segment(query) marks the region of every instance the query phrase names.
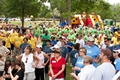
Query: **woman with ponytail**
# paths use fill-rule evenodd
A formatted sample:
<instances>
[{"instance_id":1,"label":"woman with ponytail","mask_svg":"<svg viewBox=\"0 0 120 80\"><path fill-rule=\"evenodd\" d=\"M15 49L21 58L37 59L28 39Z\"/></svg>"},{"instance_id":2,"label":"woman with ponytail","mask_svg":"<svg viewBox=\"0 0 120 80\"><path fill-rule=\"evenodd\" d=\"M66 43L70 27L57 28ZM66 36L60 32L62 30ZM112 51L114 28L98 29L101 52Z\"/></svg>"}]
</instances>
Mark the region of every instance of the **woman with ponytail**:
<instances>
[{"instance_id":1,"label":"woman with ponytail","mask_svg":"<svg viewBox=\"0 0 120 80\"><path fill-rule=\"evenodd\" d=\"M12 72L11 72L13 68L10 66L8 70L9 74L10 74L11 80L23 80L24 76L25 66L24 68L24 63L22 61L16 60L14 62L15 67L14 67L17 71L15 75L12 75Z\"/></svg>"}]
</instances>

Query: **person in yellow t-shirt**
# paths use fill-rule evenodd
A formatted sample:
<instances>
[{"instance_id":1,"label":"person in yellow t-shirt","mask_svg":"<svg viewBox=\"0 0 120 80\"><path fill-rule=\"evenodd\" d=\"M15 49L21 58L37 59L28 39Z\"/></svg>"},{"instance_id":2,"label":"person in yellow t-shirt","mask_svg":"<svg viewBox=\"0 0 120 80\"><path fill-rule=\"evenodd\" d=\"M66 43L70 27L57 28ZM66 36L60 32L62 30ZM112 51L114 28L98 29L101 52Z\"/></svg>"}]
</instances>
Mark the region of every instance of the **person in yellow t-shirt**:
<instances>
[{"instance_id":1,"label":"person in yellow t-shirt","mask_svg":"<svg viewBox=\"0 0 120 80\"><path fill-rule=\"evenodd\" d=\"M5 39L5 45L10 51L11 46L10 39L9 35L11 34L7 33Z\"/></svg>"},{"instance_id":2,"label":"person in yellow t-shirt","mask_svg":"<svg viewBox=\"0 0 120 80\"><path fill-rule=\"evenodd\" d=\"M120 44L120 37L118 37L114 44L116 45Z\"/></svg>"},{"instance_id":3,"label":"person in yellow t-shirt","mask_svg":"<svg viewBox=\"0 0 120 80\"><path fill-rule=\"evenodd\" d=\"M15 45L14 50L14 56L19 55L21 54L21 50L20 45L21 45L23 41L23 37L22 39L21 34L19 34L19 35L15 37L14 42L14 47Z\"/></svg>"},{"instance_id":4,"label":"person in yellow t-shirt","mask_svg":"<svg viewBox=\"0 0 120 80\"><path fill-rule=\"evenodd\" d=\"M14 49L14 39L17 35L18 37L18 34L15 30L14 28L12 34L11 32L9 36L10 36L11 48L12 52Z\"/></svg>"},{"instance_id":5,"label":"person in yellow t-shirt","mask_svg":"<svg viewBox=\"0 0 120 80\"><path fill-rule=\"evenodd\" d=\"M35 49L37 41L37 38L33 36L32 38L31 36L31 45L32 49Z\"/></svg>"},{"instance_id":6,"label":"person in yellow t-shirt","mask_svg":"<svg viewBox=\"0 0 120 80\"><path fill-rule=\"evenodd\" d=\"M115 34L114 37L113 36L111 41L113 42L113 45L116 45L118 41L117 40L117 36Z\"/></svg>"}]
</instances>

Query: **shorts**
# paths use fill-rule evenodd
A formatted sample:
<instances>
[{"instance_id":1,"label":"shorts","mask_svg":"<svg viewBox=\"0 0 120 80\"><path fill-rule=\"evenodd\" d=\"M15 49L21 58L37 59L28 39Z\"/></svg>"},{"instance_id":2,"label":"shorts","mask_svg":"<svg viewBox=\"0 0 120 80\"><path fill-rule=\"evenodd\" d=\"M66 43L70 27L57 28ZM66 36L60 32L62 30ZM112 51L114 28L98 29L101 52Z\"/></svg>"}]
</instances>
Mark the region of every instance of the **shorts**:
<instances>
[{"instance_id":1,"label":"shorts","mask_svg":"<svg viewBox=\"0 0 120 80\"><path fill-rule=\"evenodd\" d=\"M4 71L0 71L0 77L3 76Z\"/></svg>"},{"instance_id":2,"label":"shorts","mask_svg":"<svg viewBox=\"0 0 120 80\"><path fill-rule=\"evenodd\" d=\"M58 79L54 79L57 80L64 80L64 78L60 78ZM49 76L49 80L52 80L52 77Z\"/></svg>"},{"instance_id":3,"label":"shorts","mask_svg":"<svg viewBox=\"0 0 120 80\"><path fill-rule=\"evenodd\" d=\"M34 80L35 78L35 72L31 72L29 73L25 73L24 76L24 80Z\"/></svg>"}]
</instances>

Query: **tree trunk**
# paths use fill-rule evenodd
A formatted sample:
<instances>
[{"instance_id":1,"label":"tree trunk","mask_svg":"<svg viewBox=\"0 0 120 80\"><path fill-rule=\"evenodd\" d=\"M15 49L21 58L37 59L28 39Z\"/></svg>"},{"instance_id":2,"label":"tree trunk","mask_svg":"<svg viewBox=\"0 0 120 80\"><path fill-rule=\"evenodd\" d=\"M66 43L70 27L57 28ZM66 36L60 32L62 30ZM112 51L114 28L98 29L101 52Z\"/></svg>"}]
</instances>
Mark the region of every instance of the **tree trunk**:
<instances>
[{"instance_id":1,"label":"tree trunk","mask_svg":"<svg viewBox=\"0 0 120 80\"><path fill-rule=\"evenodd\" d=\"M71 0L66 0L67 4L67 10L68 14L67 17L67 21L70 25L71 23Z\"/></svg>"},{"instance_id":2,"label":"tree trunk","mask_svg":"<svg viewBox=\"0 0 120 80\"><path fill-rule=\"evenodd\" d=\"M55 19L54 10L51 8L52 15L53 19L53 23L56 24Z\"/></svg>"},{"instance_id":3,"label":"tree trunk","mask_svg":"<svg viewBox=\"0 0 120 80\"><path fill-rule=\"evenodd\" d=\"M25 7L24 9L25 4L24 0L23 1L22 12L22 16L21 14L22 18L21 16L22 20L21 18L22 24L22 30L24 27L24 13Z\"/></svg>"},{"instance_id":4,"label":"tree trunk","mask_svg":"<svg viewBox=\"0 0 120 80\"><path fill-rule=\"evenodd\" d=\"M63 22L64 22L64 17L63 19L62 12L64 11L60 10L60 23Z\"/></svg>"}]
</instances>

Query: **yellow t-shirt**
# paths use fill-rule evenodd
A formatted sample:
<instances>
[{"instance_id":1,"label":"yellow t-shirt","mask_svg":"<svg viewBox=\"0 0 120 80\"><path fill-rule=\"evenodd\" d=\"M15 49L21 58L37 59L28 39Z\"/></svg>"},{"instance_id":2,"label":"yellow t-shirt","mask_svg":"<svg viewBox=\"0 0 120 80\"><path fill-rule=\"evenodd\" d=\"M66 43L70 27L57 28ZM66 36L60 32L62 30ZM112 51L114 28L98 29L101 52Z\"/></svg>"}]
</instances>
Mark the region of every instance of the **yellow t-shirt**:
<instances>
[{"instance_id":1,"label":"yellow t-shirt","mask_svg":"<svg viewBox=\"0 0 120 80\"><path fill-rule=\"evenodd\" d=\"M33 49L36 47L37 39L36 37L32 37L30 41L32 42L30 44Z\"/></svg>"},{"instance_id":2,"label":"yellow t-shirt","mask_svg":"<svg viewBox=\"0 0 120 80\"><path fill-rule=\"evenodd\" d=\"M100 42L103 42L104 40L104 36L105 38L104 34L100 39Z\"/></svg>"},{"instance_id":3,"label":"yellow t-shirt","mask_svg":"<svg viewBox=\"0 0 120 80\"><path fill-rule=\"evenodd\" d=\"M11 48L10 38L8 37L6 37L5 40L6 44L5 42L5 46L8 48Z\"/></svg>"},{"instance_id":4,"label":"yellow t-shirt","mask_svg":"<svg viewBox=\"0 0 120 80\"><path fill-rule=\"evenodd\" d=\"M16 36L14 40L15 40L14 46L15 45L16 47L20 47L20 45L21 45L23 41L22 37Z\"/></svg>"},{"instance_id":5,"label":"yellow t-shirt","mask_svg":"<svg viewBox=\"0 0 120 80\"><path fill-rule=\"evenodd\" d=\"M116 37L112 37L112 40L110 41L113 41L113 45L119 44L118 43L117 38Z\"/></svg>"},{"instance_id":6,"label":"yellow t-shirt","mask_svg":"<svg viewBox=\"0 0 120 80\"><path fill-rule=\"evenodd\" d=\"M96 38L94 39L96 44L98 45L98 39Z\"/></svg>"},{"instance_id":7,"label":"yellow t-shirt","mask_svg":"<svg viewBox=\"0 0 120 80\"><path fill-rule=\"evenodd\" d=\"M9 36L10 38L10 42L13 43L14 43L14 40L17 35L18 37L18 33L17 32L13 32L15 33L11 33Z\"/></svg>"}]
</instances>

